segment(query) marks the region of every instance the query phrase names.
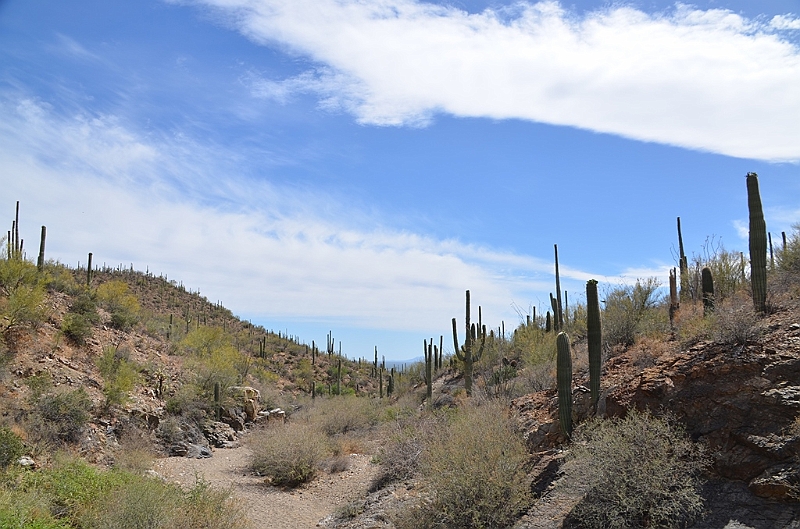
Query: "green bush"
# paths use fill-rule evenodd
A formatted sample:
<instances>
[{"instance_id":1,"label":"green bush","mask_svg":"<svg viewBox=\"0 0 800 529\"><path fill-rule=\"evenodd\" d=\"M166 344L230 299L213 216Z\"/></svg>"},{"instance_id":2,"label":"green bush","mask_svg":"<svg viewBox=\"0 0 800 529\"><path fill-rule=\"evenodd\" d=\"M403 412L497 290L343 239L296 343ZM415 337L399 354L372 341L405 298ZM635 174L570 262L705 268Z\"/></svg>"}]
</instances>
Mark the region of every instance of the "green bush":
<instances>
[{"instance_id":1,"label":"green bush","mask_svg":"<svg viewBox=\"0 0 800 529\"><path fill-rule=\"evenodd\" d=\"M668 419L654 417L649 413L630 410L624 419L595 420L580 426L576 431L563 469L564 477L559 483L560 487L582 494L583 498L570 514L585 529L623 529L640 527L667 528L681 527L703 512L703 502L700 492L701 481L700 474L707 465L707 460L700 446L691 442L680 428Z\"/></svg>"},{"instance_id":2,"label":"green bush","mask_svg":"<svg viewBox=\"0 0 800 529\"><path fill-rule=\"evenodd\" d=\"M97 288L96 295L102 306L108 310L111 316L111 325L115 328L122 330L128 330L139 321L140 305L135 295L130 293L127 285L124 281L118 280L113 280L102 284Z\"/></svg>"},{"instance_id":3,"label":"green bush","mask_svg":"<svg viewBox=\"0 0 800 529\"><path fill-rule=\"evenodd\" d=\"M29 433L34 439L45 442L77 442L90 416L91 402L86 392L81 388L77 390L42 395L35 404L31 418L32 422Z\"/></svg>"},{"instance_id":4,"label":"green bush","mask_svg":"<svg viewBox=\"0 0 800 529\"><path fill-rule=\"evenodd\" d=\"M654 277L643 280L637 280L633 286L620 286L610 289L605 296L605 309L602 313L603 325L603 338L607 348L618 344L626 346L634 345L637 336L665 332L668 328L668 315L666 310L660 310L662 298L658 291L659 283Z\"/></svg>"},{"instance_id":5,"label":"green bush","mask_svg":"<svg viewBox=\"0 0 800 529\"><path fill-rule=\"evenodd\" d=\"M67 521L56 519L50 511L48 502L35 491L31 493L0 488L0 527L5 528L36 529L73 529Z\"/></svg>"},{"instance_id":6,"label":"green bush","mask_svg":"<svg viewBox=\"0 0 800 529\"><path fill-rule=\"evenodd\" d=\"M426 527L469 528L493 528L510 526L531 505L532 499L529 482L524 468L528 455L525 445L514 429L505 407L494 400L482 406L464 408L443 428L426 442L420 466L422 477L429 500L398 516L396 523L399 528Z\"/></svg>"},{"instance_id":7,"label":"green bush","mask_svg":"<svg viewBox=\"0 0 800 529\"><path fill-rule=\"evenodd\" d=\"M129 351L124 348L108 346L103 349L103 355L98 358L97 364L104 381L103 392L106 398L106 406L119 405L124 403L127 399L128 394L140 380L139 373L139 366L129 359Z\"/></svg>"},{"instance_id":8,"label":"green bush","mask_svg":"<svg viewBox=\"0 0 800 529\"><path fill-rule=\"evenodd\" d=\"M35 265L20 259L0 259L0 329L7 343L11 346L12 337L17 330L38 325L46 318L47 312L45 304L45 287Z\"/></svg>"},{"instance_id":9,"label":"green bush","mask_svg":"<svg viewBox=\"0 0 800 529\"><path fill-rule=\"evenodd\" d=\"M4 469L16 461L21 456L25 454L25 446L22 440L12 431L7 427L0 427L0 470Z\"/></svg>"},{"instance_id":10,"label":"green bush","mask_svg":"<svg viewBox=\"0 0 800 529\"><path fill-rule=\"evenodd\" d=\"M53 467L33 473L23 473L14 485L13 492L0 486L0 527L16 527L50 529L77 527L85 529L240 529L246 526L241 510L232 504L229 491L212 489L201 480L190 490L185 492L175 485L165 483L157 479L120 470L102 471L76 459L58 459Z\"/></svg>"},{"instance_id":11,"label":"green bush","mask_svg":"<svg viewBox=\"0 0 800 529\"><path fill-rule=\"evenodd\" d=\"M254 471L268 479L272 485L293 487L309 481L316 475L319 465L329 452L324 435L312 425L300 423L291 423L268 428L255 434L250 438L250 444L253 454L251 465Z\"/></svg>"},{"instance_id":12,"label":"green bush","mask_svg":"<svg viewBox=\"0 0 800 529\"><path fill-rule=\"evenodd\" d=\"M67 338L77 345L81 345L85 344L87 339L92 336L92 325L89 319L84 314L70 313L66 313L62 321L61 331Z\"/></svg>"}]
</instances>

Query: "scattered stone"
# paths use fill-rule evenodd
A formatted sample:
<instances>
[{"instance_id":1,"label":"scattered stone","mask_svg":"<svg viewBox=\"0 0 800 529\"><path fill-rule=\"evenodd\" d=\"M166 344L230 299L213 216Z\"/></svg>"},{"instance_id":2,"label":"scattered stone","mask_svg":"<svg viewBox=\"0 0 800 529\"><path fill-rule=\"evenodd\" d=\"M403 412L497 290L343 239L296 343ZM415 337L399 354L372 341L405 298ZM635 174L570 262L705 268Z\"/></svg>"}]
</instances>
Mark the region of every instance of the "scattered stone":
<instances>
[{"instance_id":1,"label":"scattered stone","mask_svg":"<svg viewBox=\"0 0 800 529\"><path fill-rule=\"evenodd\" d=\"M36 465L35 461L29 456L22 456L17 460L17 464L21 467L27 469L35 469Z\"/></svg>"}]
</instances>

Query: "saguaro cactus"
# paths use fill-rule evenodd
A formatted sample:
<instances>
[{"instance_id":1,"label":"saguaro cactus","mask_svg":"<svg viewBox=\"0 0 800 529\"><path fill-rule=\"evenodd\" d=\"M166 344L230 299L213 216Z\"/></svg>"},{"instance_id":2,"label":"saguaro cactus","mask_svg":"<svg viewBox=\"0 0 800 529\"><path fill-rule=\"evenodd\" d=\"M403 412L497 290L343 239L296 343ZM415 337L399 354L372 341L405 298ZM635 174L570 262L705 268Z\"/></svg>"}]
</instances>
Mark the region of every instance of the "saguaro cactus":
<instances>
[{"instance_id":1,"label":"saguaro cactus","mask_svg":"<svg viewBox=\"0 0 800 529\"><path fill-rule=\"evenodd\" d=\"M427 388L426 395L429 403L429 405L432 397L432 379L434 370L435 360L439 353L436 346L433 345L433 339L432 337L429 344L424 339L423 345L425 364L424 376Z\"/></svg>"},{"instance_id":2,"label":"saguaro cactus","mask_svg":"<svg viewBox=\"0 0 800 529\"><path fill-rule=\"evenodd\" d=\"M218 422L221 418L221 390L219 382L215 382L214 387L214 399L215 413L216 419Z\"/></svg>"},{"instance_id":3,"label":"saguaro cactus","mask_svg":"<svg viewBox=\"0 0 800 529\"><path fill-rule=\"evenodd\" d=\"M679 301L677 287L676 269L673 267L669 273L669 291L670 295L669 316L671 329L674 325L674 318L679 308Z\"/></svg>"},{"instance_id":4,"label":"saguaro cactus","mask_svg":"<svg viewBox=\"0 0 800 529\"><path fill-rule=\"evenodd\" d=\"M602 337L599 302L597 287L597 281L594 279L587 281L586 288L587 310L587 339L589 362L590 386L590 393L592 408L596 409L599 400L601 367L602 341Z\"/></svg>"},{"instance_id":5,"label":"saguaro cactus","mask_svg":"<svg viewBox=\"0 0 800 529\"><path fill-rule=\"evenodd\" d=\"M746 177L746 181L748 197L749 221L749 245L751 268L751 282L754 307L756 311L762 313L766 311L766 267L767 245L766 227L759 190L757 173L749 172Z\"/></svg>"},{"instance_id":6,"label":"saguaro cactus","mask_svg":"<svg viewBox=\"0 0 800 529\"><path fill-rule=\"evenodd\" d=\"M704 308L704 317L714 310L714 288L712 272L709 267L704 267L701 272L702 278L702 296Z\"/></svg>"},{"instance_id":7,"label":"saguaro cactus","mask_svg":"<svg viewBox=\"0 0 800 529\"><path fill-rule=\"evenodd\" d=\"M572 432L572 369L570 341L568 335L564 332L560 332L557 337L557 384L558 404L559 424L564 434L569 437Z\"/></svg>"},{"instance_id":8,"label":"saguaro cactus","mask_svg":"<svg viewBox=\"0 0 800 529\"><path fill-rule=\"evenodd\" d=\"M38 270L41 272L44 268L45 258L45 247L46 231L46 227L42 225L41 230L40 246L39 253L37 263Z\"/></svg>"},{"instance_id":9,"label":"saguaro cactus","mask_svg":"<svg viewBox=\"0 0 800 529\"><path fill-rule=\"evenodd\" d=\"M87 287L91 286L90 285L92 272L92 262L93 256L92 252L88 253L87 275Z\"/></svg>"},{"instance_id":10,"label":"saguaro cactus","mask_svg":"<svg viewBox=\"0 0 800 529\"><path fill-rule=\"evenodd\" d=\"M688 261L684 251L681 228L681 222L680 217L677 217L677 225L679 248L679 259L680 281L680 298L685 299L687 295L689 282L688 273Z\"/></svg>"},{"instance_id":11,"label":"saguaro cactus","mask_svg":"<svg viewBox=\"0 0 800 529\"><path fill-rule=\"evenodd\" d=\"M557 331L563 330L564 324L563 308L561 298L560 277L559 273L558 252L557 244L554 244L555 262L556 297L557 305L554 316L556 325L555 326Z\"/></svg>"},{"instance_id":12,"label":"saguaro cactus","mask_svg":"<svg viewBox=\"0 0 800 529\"><path fill-rule=\"evenodd\" d=\"M452 318L452 323L454 346L456 357L464 363L464 370L465 390L468 396L472 396L472 383L473 367L475 362L479 361L483 353L486 339L486 328L479 323L478 328L473 324L470 324L470 293L467 289L466 294L465 339L463 347L459 347L458 339L456 318ZM480 339L480 345L477 351L475 351L475 342Z\"/></svg>"}]
</instances>

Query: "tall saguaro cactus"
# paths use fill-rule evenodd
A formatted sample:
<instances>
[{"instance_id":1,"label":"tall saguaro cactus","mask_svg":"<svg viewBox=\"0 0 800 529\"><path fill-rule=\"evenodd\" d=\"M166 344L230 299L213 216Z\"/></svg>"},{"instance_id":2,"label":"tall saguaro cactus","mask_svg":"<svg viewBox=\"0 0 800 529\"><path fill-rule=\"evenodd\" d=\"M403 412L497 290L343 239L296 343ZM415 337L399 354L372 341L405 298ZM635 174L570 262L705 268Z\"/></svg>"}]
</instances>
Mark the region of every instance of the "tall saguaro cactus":
<instances>
[{"instance_id":1,"label":"tall saguaro cactus","mask_svg":"<svg viewBox=\"0 0 800 529\"><path fill-rule=\"evenodd\" d=\"M87 274L87 287L89 287L91 282L92 270L92 265L93 253L89 251L88 255Z\"/></svg>"},{"instance_id":2,"label":"tall saguaro cactus","mask_svg":"<svg viewBox=\"0 0 800 529\"><path fill-rule=\"evenodd\" d=\"M558 405L559 423L564 434L569 437L572 432L572 369L570 341L568 335L564 332L560 332L557 337L557 385Z\"/></svg>"},{"instance_id":3,"label":"tall saguaro cactus","mask_svg":"<svg viewBox=\"0 0 800 529\"><path fill-rule=\"evenodd\" d=\"M465 390L468 396L472 396L472 383L473 367L475 362L479 361L483 353L486 339L486 328L479 323L478 327L470 323L470 293L467 289L466 294L465 339L463 347L459 347L458 339L456 318L452 319L453 336L455 353L457 358L464 363L464 370ZM477 351L475 349L475 343L480 339L480 345Z\"/></svg>"},{"instance_id":4,"label":"tall saguaro cactus","mask_svg":"<svg viewBox=\"0 0 800 529\"><path fill-rule=\"evenodd\" d=\"M560 276L559 272L558 251L557 244L554 244L555 262L556 297L557 305L554 310L555 310L554 319L555 317L555 329L559 331L563 330L564 320L561 297Z\"/></svg>"},{"instance_id":5,"label":"tall saguaro cactus","mask_svg":"<svg viewBox=\"0 0 800 529\"><path fill-rule=\"evenodd\" d=\"M679 259L680 281L680 298L685 301L688 291L688 286L689 282L688 275L688 262L684 250L681 227L681 221L680 217L677 217L677 225L679 248Z\"/></svg>"},{"instance_id":6,"label":"tall saguaro cactus","mask_svg":"<svg viewBox=\"0 0 800 529\"><path fill-rule=\"evenodd\" d=\"M42 225L41 229L41 233L39 253L37 263L38 270L41 272L44 268L45 258L45 247L46 231L46 227Z\"/></svg>"},{"instance_id":7,"label":"tall saguaro cactus","mask_svg":"<svg viewBox=\"0 0 800 529\"><path fill-rule=\"evenodd\" d=\"M762 313L766 311L766 268L767 246L766 226L764 218L758 183L758 177L756 173L749 172L746 177L749 215L749 245L751 268L751 282L754 307L756 311Z\"/></svg>"},{"instance_id":8,"label":"tall saguaro cactus","mask_svg":"<svg viewBox=\"0 0 800 529\"><path fill-rule=\"evenodd\" d=\"M590 394L592 407L595 411L599 400L600 388L601 362L602 346L602 335L598 294L597 286L598 282L593 279L586 282L586 288L587 310L587 339L589 362L590 386Z\"/></svg>"},{"instance_id":9,"label":"tall saguaro cactus","mask_svg":"<svg viewBox=\"0 0 800 529\"><path fill-rule=\"evenodd\" d=\"M669 293L670 297L669 312L670 326L674 329L674 319L680 305L678 295L676 271L674 267L669 271Z\"/></svg>"},{"instance_id":10,"label":"tall saguaro cactus","mask_svg":"<svg viewBox=\"0 0 800 529\"><path fill-rule=\"evenodd\" d=\"M424 376L426 384L426 394L429 404L431 403L432 393L433 364L435 358L438 354L438 352L433 344L433 339L432 337L429 344L424 339L423 343L425 366Z\"/></svg>"}]
</instances>

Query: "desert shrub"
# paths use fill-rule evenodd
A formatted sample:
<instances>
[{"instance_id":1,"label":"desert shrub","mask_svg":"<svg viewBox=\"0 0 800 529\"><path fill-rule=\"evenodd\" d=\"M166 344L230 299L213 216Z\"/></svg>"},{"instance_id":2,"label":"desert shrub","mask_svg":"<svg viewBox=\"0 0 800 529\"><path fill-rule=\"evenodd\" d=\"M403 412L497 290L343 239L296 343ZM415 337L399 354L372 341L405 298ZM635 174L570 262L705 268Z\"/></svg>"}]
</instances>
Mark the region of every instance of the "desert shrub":
<instances>
[{"instance_id":1,"label":"desert shrub","mask_svg":"<svg viewBox=\"0 0 800 529\"><path fill-rule=\"evenodd\" d=\"M45 304L45 290L44 283L35 265L22 259L0 259L0 330L9 346L16 331L38 325L46 318L47 312Z\"/></svg>"},{"instance_id":2,"label":"desert shrub","mask_svg":"<svg viewBox=\"0 0 800 529\"><path fill-rule=\"evenodd\" d=\"M53 467L34 473L24 473L16 483L13 501L21 498L36 499L35 504L26 511L42 524L6 525L0 523L0 527L33 527L45 529L76 527L87 529L170 529L174 528L201 529L238 529L246 526L240 509L231 503L229 491L211 489L206 483L200 481L189 491L184 492L178 486L145 476L119 470L105 471L94 468L79 460L59 458ZM4 497L10 494L0 488L0 521L4 513Z\"/></svg>"},{"instance_id":3,"label":"desert shrub","mask_svg":"<svg viewBox=\"0 0 800 529\"><path fill-rule=\"evenodd\" d=\"M416 527L488 528L510 526L531 504L530 484L523 468L529 457L523 442L514 429L505 407L494 401L480 407L468 407L459 412L427 442L421 460L422 477L430 499L399 515L396 523L399 528Z\"/></svg>"},{"instance_id":4,"label":"desert shrub","mask_svg":"<svg viewBox=\"0 0 800 529\"><path fill-rule=\"evenodd\" d=\"M781 270L796 273L800 272L800 223L792 225L792 232L787 238L787 244L785 249L781 248L776 254L777 267Z\"/></svg>"},{"instance_id":5,"label":"desert shrub","mask_svg":"<svg viewBox=\"0 0 800 529\"><path fill-rule=\"evenodd\" d=\"M40 494L0 488L0 527L5 528L44 529L73 529L67 521L57 519L50 511L48 502Z\"/></svg>"},{"instance_id":6,"label":"desert shrub","mask_svg":"<svg viewBox=\"0 0 800 529\"><path fill-rule=\"evenodd\" d=\"M699 302L702 298L702 291L701 274L702 268L707 267L711 270L714 282L714 292L716 301L721 302L747 286L747 282L744 271L745 263L740 253L726 250L720 240L712 236L706 239L703 245L701 254L693 256L689 269L689 274L687 286L691 299Z\"/></svg>"},{"instance_id":7,"label":"desert shrub","mask_svg":"<svg viewBox=\"0 0 800 529\"><path fill-rule=\"evenodd\" d=\"M46 280L48 289L52 291L61 292L69 294L74 294L80 291L82 287L75 279L74 273L65 266L59 263L50 262L45 264L45 270L47 274Z\"/></svg>"},{"instance_id":8,"label":"desert shrub","mask_svg":"<svg viewBox=\"0 0 800 529\"><path fill-rule=\"evenodd\" d=\"M100 496L97 501L87 506L89 511L80 517L82 526L88 529L153 529L169 527L171 522L180 506L182 493L176 486L166 485L158 480L150 478L129 479L113 488L113 493Z\"/></svg>"},{"instance_id":9,"label":"desert shrub","mask_svg":"<svg viewBox=\"0 0 800 529\"><path fill-rule=\"evenodd\" d=\"M317 472L320 464L327 454L327 444L323 433L312 425L300 423L292 423L268 428L253 435L249 441L253 454L251 464L252 469L259 474L266 477L272 485L293 487L311 480Z\"/></svg>"},{"instance_id":10,"label":"desert shrub","mask_svg":"<svg viewBox=\"0 0 800 529\"><path fill-rule=\"evenodd\" d=\"M331 436L355 432L364 431L377 424L380 416L379 404L372 399L349 396L343 396L334 398L318 399L308 411L309 420L316 424L324 434Z\"/></svg>"},{"instance_id":11,"label":"desert shrub","mask_svg":"<svg viewBox=\"0 0 800 529\"><path fill-rule=\"evenodd\" d=\"M585 528L618 529L640 527L669 528L682 526L702 512L703 502L700 492L700 475L707 464L702 448L688 439L681 428L668 419L654 417L650 413L631 410L624 419L593 420L580 426L576 431L563 469L564 475L558 486L583 494L583 498L573 510L571 516Z\"/></svg>"},{"instance_id":12,"label":"desert shrub","mask_svg":"<svg viewBox=\"0 0 800 529\"><path fill-rule=\"evenodd\" d=\"M67 313L62 320L61 331L67 338L77 345L81 345L85 344L87 339L92 336L92 325L88 318L83 314Z\"/></svg>"},{"instance_id":13,"label":"desert shrub","mask_svg":"<svg viewBox=\"0 0 800 529\"><path fill-rule=\"evenodd\" d=\"M758 339L763 331L763 327L750 299L742 295L727 300L716 307L713 316L712 337L717 341L728 344L743 345Z\"/></svg>"},{"instance_id":14,"label":"desert shrub","mask_svg":"<svg viewBox=\"0 0 800 529\"><path fill-rule=\"evenodd\" d=\"M606 292L605 299L605 309L602 313L603 325L603 338L607 348L618 344L628 346L633 344L638 336L645 334L660 333L668 329L668 316L666 310L658 310L662 300L658 291L659 283L654 277L643 280L637 280L633 286L628 285L615 287Z\"/></svg>"},{"instance_id":15,"label":"desert shrub","mask_svg":"<svg viewBox=\"0 0 800 529\"><path fill-rule=\"evenodd\" d=\"M210 401L213 397L213 389L216 383L219 383L224 395L227 388L238 383L240 374L236 366L241 363L243 356L237 351L232 342L232 338L222 329L218 327L200 327L189 332L181 343L181 350L190 357L189 365L195 374L195 382L200 389L203 397Z\"/></svg>"},{"instance_id":16,"label":"desert shrub","mask_svg":"<svg viewBox=\"0 0 800 529\"><path fill-rule=\"evenodd\" d=\"M113 327L123 330L128 330L139 321L140 306L135 295L129 292L128 285L124 281L118 280L113 280L102 284L96 289L96 296L101 305L109 311L111 318L110 322Z\"/></svg>"},{"instance_id":17,"label":"desert shrub","mask_svg":"<svg viewBox=\"0 0 800 529\"><path fill-rule=\"evenodd\" d=\"M0 429L0 470L4 469L16 461L21 456L25 454L25 446L21 438L14 433L10 428L3 426Z\"/></svg>"},{"instance_id":18,"label":"desert shrub","mask_svg":"<svg viewBox=\"0 0 800 529\"><path fill-rule=\"evenodd\" d=\"M249 526L244 515L243 506L235 502L229 490L212 488L209 484L201 479L198 479L195 485L183 495L183 507L178 514L174 526L186 529L244 529Z\"/></svg>"},{"instance_id":19,"label":"desert shrub","mask_svg":"<svg viewBox=\"0 0 800 529\"><path fill-rule=\"evenodd\" d=\"M153 460L155 456L152 444L145 433L135 428L129 428L123 434L119 442L119 447L114 454L114 467L119 469L138 474L142 474L151 468Z\"/></svg>"},{"instance_id":20,"label":"desert shrub","mask_svg":"<svg viewBox=\"0 0 800 529\"><path fill-rule=\"evenodd\" d=\"M90 416L91 402L85 391L81 388L77 390L45 394L39 397L35 404L31 417L31 425L29 429L29 436L39 441L48 442L77 442Z\"/></svg>"},{"instance_id":21,"label":"desert shrub","mask_svg":"<svg viewBox=\"0 0 800 529\"><path fill-rule=\"evenodd\" d=\"M683 347L688 347L700 341L710 339L712 335L713 327L713 318L705 317L702 303L694 303L690 299L680 304L679 310L675 313L674 322L674 326L675 336Z\"/></svg>"},{"instance_id":22,"label":"desert shrub","mask_svg":"<svg viewBox=\"0 0 800 529\"><path fill-rule=\"evenodd\" d=\"M407 480L416 475L419 469L421 457L425 446L425 429L418 427L398 427L397 431L392 435L387 443L378 450L377 459L380 469L377 475L370 484L370 493L378 490L391 483Z\"/></svg>"},{"instance_id":23,"label":"desert shrub","mask_svg":"<svg viewBox=\"0 0 800 529\"><path fill-rule=\"evenodd\" d=\"M103 350L103 354L98 358L97 363L100 373L104 381L103 392L106 398L106 406L119 405L124 403L127 399L128 394L140 380L139 373L139 366L129 358L129 352L126 348L106 346Z\"/></svg>"},{"instance_id":24,"label":"desert shrub","mask_svg":"<svg viewBox=\"0 0 800 529\"><path fill-rule=\"evenodd\" d=\"M165 406L166 411L173 415L178 415L198 423L206 417L206 413L212 409L212 405L208 399L204 396L200 387L190 383L181 385L177 390L174 395L166 399Z\"/></svg>"}]
</instances>

